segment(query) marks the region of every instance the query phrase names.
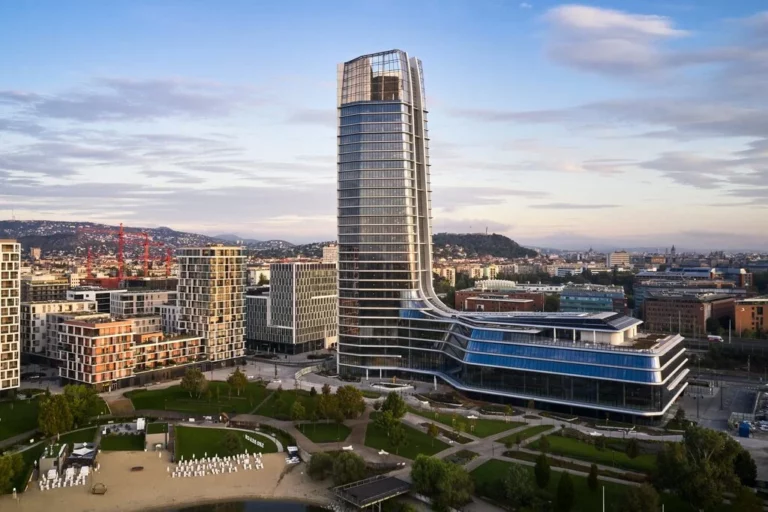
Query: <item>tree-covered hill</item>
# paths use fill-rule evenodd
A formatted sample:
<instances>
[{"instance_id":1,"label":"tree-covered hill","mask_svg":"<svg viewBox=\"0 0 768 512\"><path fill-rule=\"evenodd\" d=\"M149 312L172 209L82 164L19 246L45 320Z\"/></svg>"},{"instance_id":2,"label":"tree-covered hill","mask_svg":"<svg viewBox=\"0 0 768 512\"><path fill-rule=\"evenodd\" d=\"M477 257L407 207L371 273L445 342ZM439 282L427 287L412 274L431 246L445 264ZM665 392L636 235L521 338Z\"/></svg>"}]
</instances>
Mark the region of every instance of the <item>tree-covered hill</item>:
<instances>
[{"instance_id":1,"label":"tree-covered hill","mask_svg":"<svg viewBox=\"0 0 768 512\"><path fill-rule=\"evenodd\" d=\"M434 256L439 257L464 257L468 258L488 256L510 258L533 257L537 255L536 251L522 247L514 241L504 235L496 234L472 234L438 233L433 235Z\"/></svg>"}]
</instances>

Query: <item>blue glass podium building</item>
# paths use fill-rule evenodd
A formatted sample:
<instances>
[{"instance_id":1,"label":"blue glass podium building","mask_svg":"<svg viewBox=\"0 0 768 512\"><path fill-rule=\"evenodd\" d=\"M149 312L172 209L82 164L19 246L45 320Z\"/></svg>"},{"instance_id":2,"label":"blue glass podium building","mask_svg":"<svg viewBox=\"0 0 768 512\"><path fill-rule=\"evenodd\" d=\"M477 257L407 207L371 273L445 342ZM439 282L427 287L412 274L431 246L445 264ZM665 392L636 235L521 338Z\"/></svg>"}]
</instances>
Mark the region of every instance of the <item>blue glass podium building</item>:
<instances>
[{"instance_id":1,"label":"blue glass podium building","mask_svg":"<svg viewBox=\"0 0 768 512\"><path fill-rule=\"evenodd\" d=\"M616 313L470 313L453 311L438 299L432 287L432 251L429 144L422 64L399 49L360 57L338 66L338 174L339 310L338 370L342 374L373 378L397 377L442 381L467 394L484 400L521 403L534 399L537 406L588 415L611 413L611 417L660 417L687 386L687 360L682 337L645 335L638 333L639 320Z\"/></svg>"}]
</instances>

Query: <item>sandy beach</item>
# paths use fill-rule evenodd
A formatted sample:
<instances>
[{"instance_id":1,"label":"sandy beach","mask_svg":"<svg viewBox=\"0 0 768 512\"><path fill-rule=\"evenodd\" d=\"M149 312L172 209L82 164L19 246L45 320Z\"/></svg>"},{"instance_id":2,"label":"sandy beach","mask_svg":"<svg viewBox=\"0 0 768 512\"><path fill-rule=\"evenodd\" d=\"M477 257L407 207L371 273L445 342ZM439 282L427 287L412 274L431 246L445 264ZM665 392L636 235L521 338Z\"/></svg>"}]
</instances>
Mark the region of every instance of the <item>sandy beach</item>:
<instances>
[{"instance_id":1,"label":"sandy beach","mask_svg":"<svg viewBox=\"0 0 768 512\"><path fill-rule=\"evenodd\" d=\"M302 501L322 505L330 502L329 483L316 483L305 474L306 464L290 466L285 463L285 453L267 454L263 456L264 469L190 478L171 478L166 470L170 464L167 453L163 452L163 457L159 459L156 452L111 452L100 454L99 459L102 468L90 478L89 485L40 491L36 482L32 482L27 492L19 495L18 504L8 495L0 497L0 510L31 512L71 511L94 512L108 511L125 512L152 510L163 510L214 501L229 501L258 498ZM90 493L91 486L96 483L106 484L108 491L103 495L94 495ZM144 471L135 472L129 470L135 466L144 466Z\"/></svg>"}]
</instances>

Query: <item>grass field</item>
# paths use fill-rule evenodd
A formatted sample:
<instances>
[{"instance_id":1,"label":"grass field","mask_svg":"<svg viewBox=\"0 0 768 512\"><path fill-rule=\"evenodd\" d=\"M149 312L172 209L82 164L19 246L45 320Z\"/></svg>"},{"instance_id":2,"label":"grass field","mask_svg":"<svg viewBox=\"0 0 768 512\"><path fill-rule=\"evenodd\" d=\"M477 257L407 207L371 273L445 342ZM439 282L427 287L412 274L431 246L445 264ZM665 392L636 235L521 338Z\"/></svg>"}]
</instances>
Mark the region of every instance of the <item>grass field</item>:
<instances>
[{"instance_id":1,"label":"grass field","mask_svg":"<svg viewBox=\"0 0 768 512\"><path fill-rule=\"evenodd\" d=\"M374 391L368 390L361 390L361 393L363 397L373 399L381 398L382 397L382 393Z\"/></svg>"},{"instance_id":2,"label":"grass field","mask_svg":"<svg viewBox=\"0 0 768 512\"><path fill-rule=\"evenodd\" d=\"M348 437L351 432L350 428L342 424L338 425L334 423L316 423L312 424L304 424L300 426L300 430L307 438L316 443L323 443L343 441Z\"/></svg>"},{"instance_id":3,"label":"grass field","mask_svg":"<svg viewBox=\"0 0 768 512\"><path fill-rule=\"evenodd\" d=\"M102 437L99 448L105 451L143 451L145 447L144 435L108 435Z\"/></svg>"},{"instance_id":4,"label":"grass field","mask_svg":"<svg viewBox=\"0 0 768 512\"><path fill-rule=\"evenodd\" d=\"M90 417L96 417L102 415L110 414L110 410L106 402L102 398L97 396L97 401L95 405L90 412Z\"/></svg>"},{"instance_id":5,"label":"grass field","mask_svg":"<svg viewBox=\"0 0 768 512\"><path fill-rule=\"evenodd\" d=\"M309 392L302 390L284 390L278 394L274 393L256 412L261 415L284 420L291 420L290 414L291 408L296 400L299 400L305 410L305 418L310 418L312 413L316 409L320 394L317 394L314 398L310 396Z\"/></svg>"},{"instance_id":6,"label":"grass field","mask_svg":"<svg viewBox=\"0 0 768 512\"><path fill-rule=\"evenodd\" d=\"M216 414L223 412L247 413L251 411L263 401L269 393L263 385L255 383L249 383L245 391L238 397L235 391L229 392L230 387L223 381L211 381L208 386L211 393L210 399L205 396L198 398L190 397L189 393L176 386L158 390L136 390L125 393L126 397L131 399L135 409L165 410L203 414Z\"/></svg>"},{"instance_id":7,"label":"grass field","mask_svg":"<svg viewBox=\"0 0 768 512\"><path fill-rule=\"evenodd\" d=\"M499 443L505 444L509 441L515 445L518 435L524 443L524 441L541 433L552 429L554 427L551 425L538 425L529 427L517 433L510 435L498 440Z\"/></svg>"},{"instance_id":8,"label":"grass field","mask_svg":"<svg viewBox=\"0 0 768 512\"><path fill-rule=\"evenodd\" d=\"M76 443L92 443L95 439L97 427L92 427L83 429L67 433L61 435L58 441L60 443L66 443L70 445Z\"/></svg>"},{"instance_id":9,"label":"grass field","mask_svg":"<svg viewBox=\"0 0 768 512\"><path fill-rule=\"evenodd\" d=\"M575 498L572 512L594 512L602 509L602 496L600 491L592 491L587 487L586 477L570 475L574 484ZM489 484L493 485L504 476L509 466L515 463L493 459L486 462L472 471L471 475L475 481L476 488ZM612 510L621 502L628 487L624 485L610 482L600 482L601 486L605 485L606 510ZM667 512L694 512L677 497L668 495L662 495L662 501ZM548 488L550 494L554 499L561 473L553 468ZM533 474L533 467L523 466L529 471Z\"/></svg>"},{"instance_id":10,"label":"grass field","mask_svg":"<svg viewBox=\"0 0 768 512\"><path fill-rule=\"evenodd\" d=\"M373 421L377 413L371 415L371 421L367 427L365 441L365 445L377 449L383 449L389 453L396 454L413 460L418 454L432 455L449 447L447 444L437 439L433 439L426 434L402 423L406 435L404 443L399 447L399 451L392 446L388 439L387 434L376 425Z\"/></svg>"},{"instance_id":11,"label":"grass field","mask_svg":"<svg viewBox=\"0 0 768 512\"><path fill-rule=\"evenodd\" d=\"M632 459L623 452L607 448L599 450L593 445L586 442L557 435L550 435L545 437L549 442L549 452L556 455L560 455L589 462L631 470L649 473L654 470L656 462L656 456L648 454L642 454ZM541 438L533 443L527 446L532 449L539 449Z\"/></svg>"},{"instance_id":12,"label":"grass field","mask_svg":"<svg viewBox=\"0 0 768 512\"><path fill-rule=\"evenodd\" d=\"M168 427L167 423L149 423L146 428L146 433L149 434L165 433L168 432Z\"/></svg>"},{"instance_id":13,"label":"grass field","mask_svg":"<svg viewBox=\"0 0 768 512\"><path fill-rule=\"evenodd\" d=\"M0 402L0 441L10 438L28 431L35 430L37 427L39 404L37 397L30 400L17 400Z\"/></svg>"},{"instance_id":14,"label":"grass field","mask_svg":"<svg viewBox=\"0 0 768 512\"><path fill-rule=\"evenodd\" d=\"M454 418L456 423L464 423L465 427L465 432L483 438L525 425L525 423L511 421L483 419L470 420L462 415L427 411L414 408L409 408L409 412L444 424L452 429L454 426ZM470 428L474 423L474 431Z\"/></svg>"},{"instance_id":15,"label":"grass field","mask_svg":"<svg viewBox=\"0 0 768 512\"><path fill-rule=\"evenodd\" d=\"M606 470L598 469L598 475L602 477L608 477L640 483L648 481L648 477L632 472L626 472L619 470ZM551 468L564 468L589 473L591 468L589 463L564 461L553 457L548 457ZM534 463L536 462L539 456L538 454L524 451L509 450L504 452L504 456Z\"/></svg>"},{"instance_id":16,"label":"grass field","mask_svg":"<svg viewBox=\"0 0 768 512\"><path fill-rule=\"evenodd\" d=\"M198 458L203 456L207 452L209 456L217 455L221 457L241 453L246 450L250 453L258 452L267 453L275 453L277 449L273 441L256 433L225 429L186 427L175 427L175 455L178 461L181 457L188 459L193 458L193 454ZM240 446L238 450L231 452L224 446L223 441L227 432L234 432L241 440ZM245 439L245 434L264 443L263 449Z\"/></svg>"}]
</instances>

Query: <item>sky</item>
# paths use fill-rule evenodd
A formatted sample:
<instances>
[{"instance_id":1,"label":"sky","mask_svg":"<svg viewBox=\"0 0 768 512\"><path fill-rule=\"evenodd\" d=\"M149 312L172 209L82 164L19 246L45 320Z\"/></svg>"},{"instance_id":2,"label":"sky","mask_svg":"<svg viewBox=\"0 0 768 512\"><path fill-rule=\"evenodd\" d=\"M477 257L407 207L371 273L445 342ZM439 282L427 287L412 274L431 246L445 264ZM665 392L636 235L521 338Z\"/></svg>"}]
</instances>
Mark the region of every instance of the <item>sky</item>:
<instances>
[{"instance_id":1,"label":"sky","mask_svg":"<svg viewBox=\"0 0 768 512\"><path fill-rule=\"evenodd\" d=\"M476 0L302 1L149 1L41 0L0 4L0 218L95 221L267 239L278 238L298 243L336 238L336 65L360 55L397 48L422 59L429 117L434 232L498 232L526 245L582 249L590 245L741 249L768 249L768 2L764 0L619 0L576 4L551 1Z\"/></svg>"}]
</instances>

